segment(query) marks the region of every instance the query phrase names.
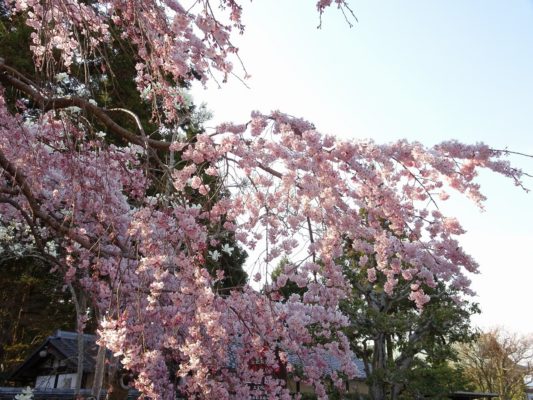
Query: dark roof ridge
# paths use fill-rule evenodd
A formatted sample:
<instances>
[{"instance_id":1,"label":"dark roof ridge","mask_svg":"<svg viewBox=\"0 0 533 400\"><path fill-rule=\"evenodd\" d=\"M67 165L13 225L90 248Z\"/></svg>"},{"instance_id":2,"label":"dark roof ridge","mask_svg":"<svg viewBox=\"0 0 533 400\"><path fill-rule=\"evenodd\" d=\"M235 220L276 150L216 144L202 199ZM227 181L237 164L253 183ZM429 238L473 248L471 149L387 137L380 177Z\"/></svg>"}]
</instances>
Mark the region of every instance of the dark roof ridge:
<instances>
[{"instance_id":1,"label":"dark roof ridge","mask_svg":"<svg viewBox=\"0 0 533 400\"><path fill-rule=\"evenodd\" d=\"M78 336L78 333L76 332L60 330L57 330L54 335L50 336L49 335L49 339L56 339L56 338L72 340L77 340ZM97 337L96 335L92 334L88 334L84 333L83 336L84 336L84 340L91 341L96 341Z\"/></svg>"}]
</instances>

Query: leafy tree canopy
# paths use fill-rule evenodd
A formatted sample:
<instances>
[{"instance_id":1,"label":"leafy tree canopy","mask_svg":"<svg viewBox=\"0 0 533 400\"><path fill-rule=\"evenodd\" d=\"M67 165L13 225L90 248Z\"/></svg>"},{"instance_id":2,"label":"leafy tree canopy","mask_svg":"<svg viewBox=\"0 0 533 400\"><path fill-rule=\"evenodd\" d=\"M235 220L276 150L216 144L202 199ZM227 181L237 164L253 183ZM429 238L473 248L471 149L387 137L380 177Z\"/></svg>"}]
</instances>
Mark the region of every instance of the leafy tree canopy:
<instances>
[{"instance_id":1,"label":"leafy tree canopy","mask_svg":"<svg viewBox=\"0 0 533 400\"><path fill-rule=\"evenodd\" d=\"M24 360L26 355L56 329L72 330L76 322L75 310L70 298L70 293L63 289L63 279L55 274L50 274L48 266L39 261L27 258L5 259L0 262L0 326L0 379L6 378L11 369Z\"/></svg>"}]
</instances>

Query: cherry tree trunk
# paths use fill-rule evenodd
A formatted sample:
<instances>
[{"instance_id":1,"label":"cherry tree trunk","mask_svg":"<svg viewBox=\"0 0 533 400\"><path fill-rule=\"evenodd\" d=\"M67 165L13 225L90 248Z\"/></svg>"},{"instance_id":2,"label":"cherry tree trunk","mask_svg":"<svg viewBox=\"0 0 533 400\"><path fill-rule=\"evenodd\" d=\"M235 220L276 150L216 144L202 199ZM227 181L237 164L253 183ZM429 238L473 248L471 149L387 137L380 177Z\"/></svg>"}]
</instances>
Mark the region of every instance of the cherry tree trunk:
<instances>
[{"instance_id":1,"label":"cherry tree trunk","mask_svg":"<svg viewBox=\"0 0 533 400\"><path fill-rule=\"evenodd\" d=\"M95 371L94 376L92 390L92 395L96 400L100 400L100 395L103 384L104 371L105 367L105 356L106 350L104 346L99 346L96 359Z\"/></svg>"},{"instance_id":2,"label":"cherry tree trunk","mask_svg":"<svg viewBox=\"0 0 533 400\"><path fill-rule=\"evenodd\" d=\"M373 368L373 373L381 374L385 369L386 356L385 341L385 335L381 333L375 337L374 343L373 362L372 364ZM386 392L383 382L383 379L372 379L370 387L370 392L372 400L385 400Z\"/></svg>"},{"instance_id":3,"label":"cherry tree trunk","mask_svg":"<svg viewBox=\"0 0 533 400\"><path fill-rule=\"evenodd\" d=\"M109 400L126 400L128 396L129 389L124 387L121 383L121 375L120 371L116 370L109 376L108 393L106 399Z\"/></svg>"}]
</instances>

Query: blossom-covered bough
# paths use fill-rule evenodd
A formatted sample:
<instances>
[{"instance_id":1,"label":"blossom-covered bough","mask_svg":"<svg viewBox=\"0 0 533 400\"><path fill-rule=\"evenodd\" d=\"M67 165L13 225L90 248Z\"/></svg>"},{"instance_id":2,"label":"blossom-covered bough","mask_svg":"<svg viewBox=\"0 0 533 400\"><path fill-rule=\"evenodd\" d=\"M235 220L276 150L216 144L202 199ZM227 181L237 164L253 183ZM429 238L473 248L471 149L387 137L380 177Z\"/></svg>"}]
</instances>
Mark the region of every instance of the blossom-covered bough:
<instances>
[{"instance_id":1,"label":"blossom-covered bough","mask_svg":"<svg viewBox=\"0 0 533 400\"><path fill-rule=\"evenodd\" d=\"M338 261L348 242L359 255L359 268L366 269L370 282L380 273L387 277L385 291L393 296L398 276L412 281L410 298L421 308L428 299L422 288L442 280L468 294L467 272L477 272L477 264L462 250L456 238L464 232L457 220L443 216L436 205L448 197L446 190L454 189L471 197L479 205L484 199L474 179L480 168L493 170L521 184L522 173L501 158L507 154L482 144L466 145L452 141L429 148L405 141L380 146L372 141L342 141L320 134L311 123L277 112L268 114L254 113L245 124L226 123L191 140L155 138L144 132L140 122L135 132L115 122L111 111L84 96L60 95L48 86L40 86L0 60L0 223L17 241L65 276L66 283L75 283L91 298L100 318L100 344L108 348L135 377L134 386L151 398L173 399L177 390L176 377L183 377L178 389L194 398L247 399L259 392L270 398L290 398L285 378L295 369L288 361L289 354L298 360L298 374L314 387L320 398L326 398L326 378L342 388L342 379L355 374L347 339L341 332L348 320L338 311L338 302L346 295L347 284ZM230 42L231 30L242 31L240 4L233 0L222 0L215 7L207 0L192 2L190 9L176 0L78 2L74 0L17 0L12 3L12 13L24 13L34 31L32 48L37 66L55 72L96 56L110 39L109 28L113 24L137 51L137 87L145 100L154 107L154 119L171 127L179 118L177 111L184 96L179 84L197 78L206 81L210 75L231 73L230 56L237 52ZM259 292L247 286L222 293L214 289L216 282L224 279L223 273L209 274L205 262L233 249L224 240L231 231L242 247L264 249L264 264L275 265L283 256L290 260L276 280ZM289 280L307 290L284 300L279 291ZM22 104L9 101L14 92L41 112L29 118ZM349 12L343 0L318 1L319 13L332 3ZM323 360L333 356L339 360L341 368L332 374ZM224 25L213 12L228 12Z\"/></svg>"}]
</instances>

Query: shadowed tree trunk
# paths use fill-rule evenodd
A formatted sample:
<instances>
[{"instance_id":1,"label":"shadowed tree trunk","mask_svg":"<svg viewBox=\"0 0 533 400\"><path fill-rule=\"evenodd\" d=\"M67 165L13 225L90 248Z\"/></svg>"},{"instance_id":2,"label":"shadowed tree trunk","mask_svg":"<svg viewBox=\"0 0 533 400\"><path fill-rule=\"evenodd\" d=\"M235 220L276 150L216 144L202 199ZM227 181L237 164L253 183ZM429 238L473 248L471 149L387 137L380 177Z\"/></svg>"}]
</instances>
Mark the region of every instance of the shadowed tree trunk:
<instances>
[{"instance_id":1,"label":"shadowed tree trunk","mask_svg":"<svg viewBox=\"0 0 533 400\"><path fill-rule=\"evenodd\" d=\"M83 377L83 373L85 343L84 336L84 329L85 321L83 317L86 311L86 297L81 289L77 294L72 284L67 284L72 297L72 300L75 306L76 316L77 346L77 351L78 355L77 360L77 365L76 380L75 393L76 399L81 398L80 393Z\"/></svg>"},{"instance_id":2,"label":"shadowed tree trunk","mask_svg":"<svg viewBox=\"0 0 533 400\"><path fill-rule=\"evenodd\" d=\"M385 340L385 335L382 333L378 333L374 340L373 359L372 366L384 366L386 361ZM370 388L371 396L373 400L384 400L385 398L386 392L385 388L380 379L372 379ZM376 373L382 373L386 370L382 367L381 371L373 371Z\"/></svg>"},{"instance_id":3,"label":"shadowed tree trunk","mask_svg":"<svg viewBox=\"0 0 533 400\"><path fill-rule=\"evenodd\" d=\"M122 380L123 372L118 361L115 360L109 364L108 379L108 390L106 400L126 400L128 396L129 388L125 386Z\"/></svg>"},{"instance_id":4,"label":"shadowed tree trunk","mask_svg":"<svg viewBox=\"0 0 533 400\"><path fill-rule=\"evenodd\" d=\"M103 346L99 346L96 358L94 379L91 393L93 397L97 400L99 400L101 391L102 390L104 373L106 348Z\"/></svg>"}]
</instances>

